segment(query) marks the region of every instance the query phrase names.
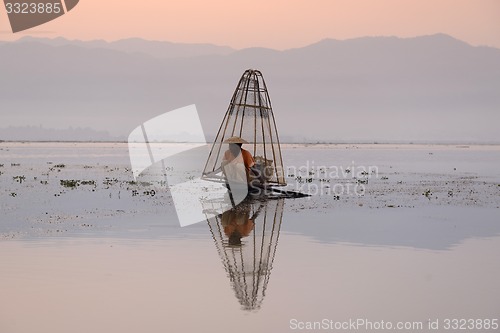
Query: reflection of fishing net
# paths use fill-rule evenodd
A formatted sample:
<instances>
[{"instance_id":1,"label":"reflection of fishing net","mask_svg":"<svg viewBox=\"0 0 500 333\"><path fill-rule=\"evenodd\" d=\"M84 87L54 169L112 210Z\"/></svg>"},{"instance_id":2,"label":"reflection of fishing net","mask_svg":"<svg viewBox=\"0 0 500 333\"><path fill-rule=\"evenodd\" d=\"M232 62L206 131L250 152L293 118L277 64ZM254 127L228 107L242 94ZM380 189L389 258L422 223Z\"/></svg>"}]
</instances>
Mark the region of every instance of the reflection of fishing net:
<instances>
[{"instance_id":1,"label":"reflection of fishing net","mask_svg":"<svg viewBox=\"0 0 500 333\"><path fill-rule=\"evenodd\" d=\"M284 200L280 199L263 202L244 202L233 209L215 217L207 219L208 224L222 262L229 277L236 296L245 311L256 310L260 308L266 291L276 251L282 219ZM231 234L228 235L228 223L232 223L242 226L242 230L249 230L248 235L242 237L240 246L231 243ZM207 210L219 208L217 207L207 207Z\"/></svg>"},{"instance_id":2,"label":"reflection of fishing net","mask_svg":"<svg viewBox=\"0 0 500 333\"><path fill-rule=\"evenodd\" d=\"M233 136L239 136L250 143L242 147L249 151L256 160L256 167L260 169L268 183L276 185L286 185L283 170L283 165L277 129L267 88L261 72L257 70L247 70L242 76L234 93L209 155L203 174L204 177L209 179L215 176L215 171L219 168L227 147L223 142Z\"/></svg>"}]
</instances>

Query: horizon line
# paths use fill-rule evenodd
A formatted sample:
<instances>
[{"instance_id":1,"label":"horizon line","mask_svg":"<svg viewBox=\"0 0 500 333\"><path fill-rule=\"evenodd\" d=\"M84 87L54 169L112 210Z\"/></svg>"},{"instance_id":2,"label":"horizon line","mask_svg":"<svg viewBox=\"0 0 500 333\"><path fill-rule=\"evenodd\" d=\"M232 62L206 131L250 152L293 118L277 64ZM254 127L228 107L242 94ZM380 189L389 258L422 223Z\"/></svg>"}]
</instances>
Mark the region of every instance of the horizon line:
<instances>
[{"instance_id":1,"label":"horizon line","mask_svg":"<svg viewBox=\"0 0 500 333\"><path fill-rule=\"evenodd\" d=\"M281 141L280 145L293 145L297 144L312 145L347 145L351 144L370 145L457 145L464 146L462 145L481 146L495 146L500 145L500 141L486 141L482 142L480 141L476 142L468 141L417 141L413 140L401 141L386 141L378 140L368 141L370 140L336 141L313 140L309 141L292 142L284 141L286 142ZM110 143L108 144L114 143L127 144L130 142L123 140L125 141L83 140L8 140L0 140L0 144L7 143ZM150 143L163 144L179 144L194 143L192 142L152 142ZM206 144L213 144L215 141L207 141Z\"/></svg>"}]
</instances>

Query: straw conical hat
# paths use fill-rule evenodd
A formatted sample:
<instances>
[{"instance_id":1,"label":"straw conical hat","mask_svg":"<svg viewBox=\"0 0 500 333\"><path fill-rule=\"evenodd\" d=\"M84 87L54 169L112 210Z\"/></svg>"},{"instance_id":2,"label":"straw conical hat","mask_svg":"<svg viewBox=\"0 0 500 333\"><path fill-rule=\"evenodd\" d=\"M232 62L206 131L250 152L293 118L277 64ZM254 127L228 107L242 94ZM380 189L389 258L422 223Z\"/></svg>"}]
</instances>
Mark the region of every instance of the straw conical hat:
<instances>
[{"instance_id":1,"label":"straw conical hat","mask_svg":"<svg viewBox=\"0 0 500 333\"><path fill-rule=\"evenodd\" d=\"M225 140L224 143L229 143L227 144L234 143L248 144L249 142L237 136L233 136Z\"/></svg>"}]
</instances>

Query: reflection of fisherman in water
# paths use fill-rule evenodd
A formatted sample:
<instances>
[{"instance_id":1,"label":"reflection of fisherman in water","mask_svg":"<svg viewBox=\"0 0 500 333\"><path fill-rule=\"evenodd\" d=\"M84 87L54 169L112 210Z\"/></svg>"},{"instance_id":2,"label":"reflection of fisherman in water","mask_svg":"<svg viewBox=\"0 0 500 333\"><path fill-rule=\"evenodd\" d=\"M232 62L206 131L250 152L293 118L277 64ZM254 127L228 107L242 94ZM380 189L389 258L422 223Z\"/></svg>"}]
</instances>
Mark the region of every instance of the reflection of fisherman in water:
<instances>
[{"instance_id":1,"label":"reflection of fisherman in water","mask_svg":"<svg viewBox=\"0 0 500 333\"><path fill-rule=\"evenodd\" d=\"M284 199L262 201L252 200L246 200L231 210L211 217L207 217L207 221L212 237L237 299L245 311L254 311L260 308L266 293L277 249L283 214ZM220 202L205 202L205 206L208 213L213 209L220 209Z\"/></svg>"},{"instance_id":2,"label":"reflection of fisherman in water","mask_svg":"<svg viewBox=\"0 0 500 333\"><path fill-rule=\"evenodd\" d=\"M241 239L248 236L254 228L255 224L254 221L258 216L262 208L262 204L254 214L250 218L250 213L251 205L243 203L238 206L230 210L223 213L221 219L221 223L224 229L224 232L229 239L228 240L229 245L240 246L242 242Z\"/></svg>"}]
</instances>

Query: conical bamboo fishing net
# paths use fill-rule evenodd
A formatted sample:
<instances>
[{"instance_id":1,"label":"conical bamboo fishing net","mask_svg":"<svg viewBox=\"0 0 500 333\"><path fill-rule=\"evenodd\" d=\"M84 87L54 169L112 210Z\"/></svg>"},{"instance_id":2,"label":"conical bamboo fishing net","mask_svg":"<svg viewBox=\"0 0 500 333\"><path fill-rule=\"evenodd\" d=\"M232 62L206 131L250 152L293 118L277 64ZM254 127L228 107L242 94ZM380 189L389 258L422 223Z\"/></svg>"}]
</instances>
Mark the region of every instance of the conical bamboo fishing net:
<instances>
[{"instance_id":1,"label":"conical bamboo fishing net","mask_svg":"<svg viewBox=\"0 0 500 333\"><path fill-rule=\"evenodd\" d=\"M256 165L262 172L270 185L286 185L283 169L283 165L277 128L266 84L260 71L249 69L241 77L232 98L209 155L203 174L204 179L217 178L216 174L228 146L223 142L230 137L237 136L242 138L249 142L242 147L249 151L255 159Z\"/></svg>"}]
</instances>

